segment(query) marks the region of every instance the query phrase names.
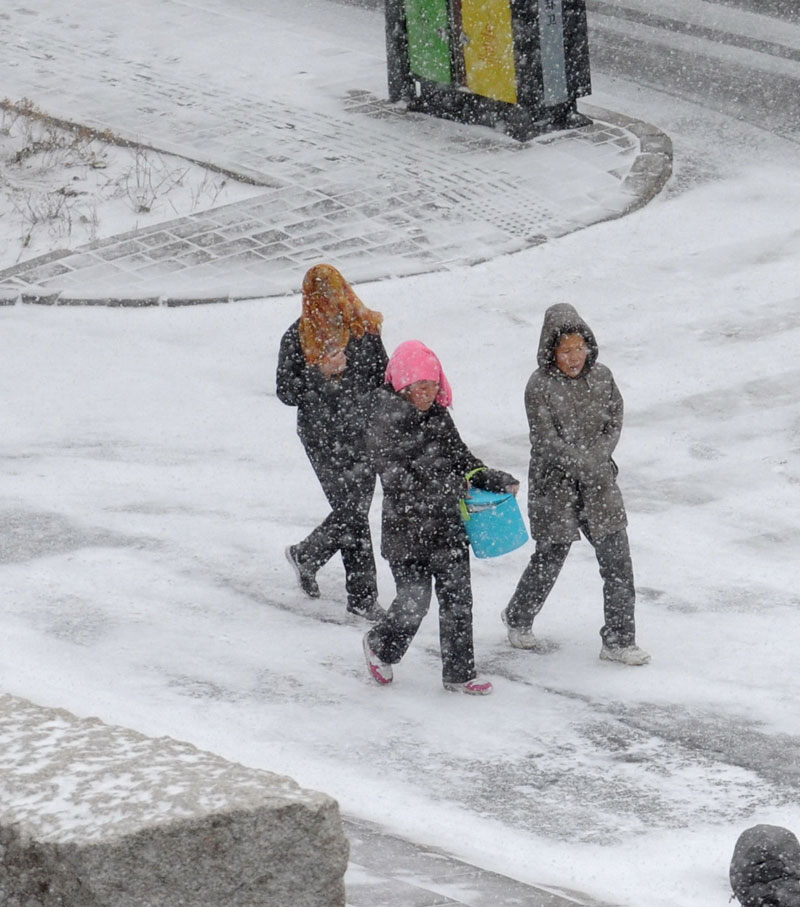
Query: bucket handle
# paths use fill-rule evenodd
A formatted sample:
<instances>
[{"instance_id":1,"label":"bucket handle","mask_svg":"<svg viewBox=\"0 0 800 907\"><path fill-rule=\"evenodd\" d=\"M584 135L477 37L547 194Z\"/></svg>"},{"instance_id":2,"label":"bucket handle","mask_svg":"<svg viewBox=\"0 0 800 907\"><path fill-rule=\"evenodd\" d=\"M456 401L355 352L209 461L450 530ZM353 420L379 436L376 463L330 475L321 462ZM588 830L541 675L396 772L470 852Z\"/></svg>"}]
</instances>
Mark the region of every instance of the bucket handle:
<instances>
[{"instance_id":1,"label":"bucket handle","mask_svg":"<svg viewBox=\"0 0 800 907\"><path fill-rule=\"evenodd\" d=\"M466 522L470 520L471 518L465 499L461 498L459 502L462 519ZM469 490L469 483L471 478L476 474L483 471L487 471L488 467L482 466L469 471L464 477Z\"/></svg>"}]
</instances>

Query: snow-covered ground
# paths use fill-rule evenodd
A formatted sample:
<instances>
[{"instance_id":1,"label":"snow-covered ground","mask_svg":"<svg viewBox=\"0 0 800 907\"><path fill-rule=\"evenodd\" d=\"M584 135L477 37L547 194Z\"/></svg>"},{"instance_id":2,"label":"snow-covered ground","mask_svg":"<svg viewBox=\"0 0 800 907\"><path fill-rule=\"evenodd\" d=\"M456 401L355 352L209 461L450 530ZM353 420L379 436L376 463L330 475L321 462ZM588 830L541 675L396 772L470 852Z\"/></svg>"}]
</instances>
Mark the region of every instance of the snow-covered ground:
<instances>
[{"instance_id":1,"label":"snow-covered ground","mask_svg":"<svg viewBox=\"0 0 800 907\"><path fill-rule=\"evenodd\" d=\"M323 600L302 601L281 551L321 519L325 504L294 433L294 414L273 397L278 337L299 311L296 298L178 310L88 310L12 307L0 310L4 409L1 565L5 599L0 684L6 691L158 735L172 735L243 763L285 773L337 797L345 811L524 880L571 886L619 903L697 907L727 903L727 862L738 831L758 820L800 828L797 794L800 595L797 590L800 400L797 200L800 170L762 168L652 204L640 213L478 268L357 287L366 303L385 312L385 345L418 336L439 352L455 389L455 418L464 437L488 462L526 477L527 445L521 390L533 365L542 312L552 301L572 301L593 326L626 399L626 426L618 452L639 588L639 642L653 653L652 666L630 669L599 663L600 587L589 545L577 545L536 627L552 650L542 656L508 649L499 617L530 549L473 565L478 665L496 681L496 695L480 701L446 694L440 686L435 615L428 618L389 690L367 682L359 647L364 625L345 621L340 564L322 571ZM381 564L381 596L392 597L391 575Z\"/></svg>"},{"instance_id":2,"label":"snow-covered ground","mask_svg":"<svg viewBox=\"0 0 800 907\"><path fill-rule=\"evenodd\" d=\"M429 616L388 690L367 681L359 644L365 625L345 619L341 566L324 568L320 602L302 600L282 553L323 517L326 505L294 432L294 413L273 397L279 337L299 312L298 298L181 309L0 308L0 393L3 409L0 563L3 592L0 690L156 735L168 734L245 764L285 774L338 797L344 811L524 881L575 888L630 907L707 907L728 903L727 867L738 832L760 820L800 830L798 696L800 508L800 167L773 136L598 74L591 102L657 123L676 140L677 175L663 196L635 215L471 269L356 286L365 303L384 312L386 347L417 336L439 352L455 390L455 418L464 438L491 464L526 478L527 442L521 392L532 369L543 312L552 302L572 301L592 326L626 400L626 424L618 454L639 591L639 643L654 654L652 665L634 670L598 662L602 590L589 545L577 544L536 627L547 654L510 650L499 619L531 549L473 565L478 666L495 681L495 695L478 701L445 693L440 684L435 613ZM381 39L382 29L362 10L274 0L269 13L279 24L297 16L293 40L304 41L303 76L282 86L284 101L307 91L323 109L341 94L341 55L326 52L326 31L341 27L359 48L362 23ZM118 41L151 58L151 34L126 20ZM186 36L203 29L197 3L170 5ZM230 65L211 69L234 89L243 78L233 45L220 43ZM382 65L374 49L359 72L370 91L383 85ZM203 6L243 15L253 0L205 0ZM201 69L207 59L187 37L183 61ZM0 218L0 244L18 240L18 227ZM384 603L393 595L389 571L379 564ZM378 539L380 494L371 511ZM240 46L265 39L249 29Z\"/></svg>"},{"instance_id":3,"label":"snow-covered ground","mask_svg":"<svg viewBox=\"0 0 800 907\"><path fill-rule=\"evenodd\" d=\"M84 244L262 194L263 189L170 154L105 141L85 131L66 129L34 110L0 109L0 217L3 241L0 247L0 270L59 248L74 248Z\"/></svg>"}]
</instances>

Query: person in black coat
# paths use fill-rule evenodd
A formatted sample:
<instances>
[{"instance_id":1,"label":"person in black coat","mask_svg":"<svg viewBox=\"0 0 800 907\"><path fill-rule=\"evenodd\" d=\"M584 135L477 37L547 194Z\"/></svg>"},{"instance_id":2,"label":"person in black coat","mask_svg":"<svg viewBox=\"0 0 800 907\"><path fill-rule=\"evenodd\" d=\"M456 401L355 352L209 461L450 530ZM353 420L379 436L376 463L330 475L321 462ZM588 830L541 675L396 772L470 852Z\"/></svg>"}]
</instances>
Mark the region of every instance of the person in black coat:
<instances>
[{"instance_id":1,"label":"person in black coat","mask_svg":"<svg viewBox=\"0 0 800 907\"><path fill-rule=\"evenodd\" d=\"M492 692L492 683L476 677L473 645L471 584L467 536L460 513L460 500L467 493L466 475L478 469L471 482L478 488L516 493L520 483L507 473L489 469L465 446L447 409L453 397L437 356L419 341L409 341L399 346L386 369L387 384L375 391L368 445L381 479L383 494L381 554L388 560L396 584L396 596L386 615L364 636L363 646L370 676L381 685L393 682L392 666L401 660L430 606L433 582L438 600L443 685L448 690L480 695Z\"/></svg>"},{"instance_id":2,"label":"person in black coat","mask_svg":"<svg viewBox=\"0 0 800 907\"><path fill-rule=\"evenodd\" d=\"M366 453L365 436L369 393L382 384L388 358L379 333L383 315L366 308L338 270L324 263L308 270L303 283L302 315L286 332L281 340L277 373L277 396L284 404L298 407L297 432L331 507L331 513L307 538L285 550L303 591L313 599L321 595L315 574L339 550L346 570L347 611L374 621L384 613L378 602L376 570L368 517L375 486L375 471Z\"/></svg>"}]
</instances>

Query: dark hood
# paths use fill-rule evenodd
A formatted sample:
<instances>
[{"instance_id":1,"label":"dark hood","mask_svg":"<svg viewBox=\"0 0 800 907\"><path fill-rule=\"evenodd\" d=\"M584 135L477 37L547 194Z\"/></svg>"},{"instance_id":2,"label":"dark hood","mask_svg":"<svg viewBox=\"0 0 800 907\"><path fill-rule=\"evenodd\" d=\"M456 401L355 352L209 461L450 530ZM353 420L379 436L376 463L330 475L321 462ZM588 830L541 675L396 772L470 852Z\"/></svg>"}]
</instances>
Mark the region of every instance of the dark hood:
<instances>
[{"instance_id":1,"label":"dark hood","mask_svg":"<svg viewBox=\"0 0 800 907\"><path fill-rule=\"evenodd\" d=\"M598 347L596 339L591 329L572 305L564 303L551 306L546 310L538 349L537 361L540 368L545 369L557 369L555 362L555 348L560 337L564 334L577 333L583 336L589 349L589 353L582 374L584 375L591 370L598 358Z\"/></svg>"}]
</instances>

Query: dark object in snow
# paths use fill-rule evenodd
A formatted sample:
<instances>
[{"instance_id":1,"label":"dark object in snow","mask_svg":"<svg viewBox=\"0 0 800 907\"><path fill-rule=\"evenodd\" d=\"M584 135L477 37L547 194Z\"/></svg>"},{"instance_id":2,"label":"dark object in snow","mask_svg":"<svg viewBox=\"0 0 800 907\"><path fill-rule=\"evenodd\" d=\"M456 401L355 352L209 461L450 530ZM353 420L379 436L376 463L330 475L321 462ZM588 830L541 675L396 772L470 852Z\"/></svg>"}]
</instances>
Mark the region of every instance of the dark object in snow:
<instances>
[{"instance_id":1,"label":"dark object in snow","mask_svg":"<svg viewBox=\"0 0 800 907\"><path fill-rule=\"evenodd\" d=\"M735 846L729 872L731 885L735 896L743 907L800 907L800 843L795 835L787 829L779 826L760 824L746 829L739 837Z\"/></svg>"}]
</instances>

